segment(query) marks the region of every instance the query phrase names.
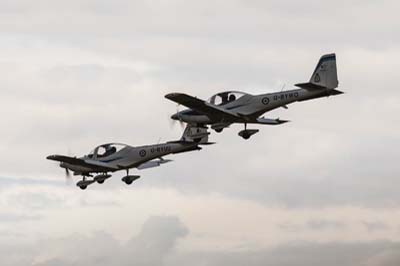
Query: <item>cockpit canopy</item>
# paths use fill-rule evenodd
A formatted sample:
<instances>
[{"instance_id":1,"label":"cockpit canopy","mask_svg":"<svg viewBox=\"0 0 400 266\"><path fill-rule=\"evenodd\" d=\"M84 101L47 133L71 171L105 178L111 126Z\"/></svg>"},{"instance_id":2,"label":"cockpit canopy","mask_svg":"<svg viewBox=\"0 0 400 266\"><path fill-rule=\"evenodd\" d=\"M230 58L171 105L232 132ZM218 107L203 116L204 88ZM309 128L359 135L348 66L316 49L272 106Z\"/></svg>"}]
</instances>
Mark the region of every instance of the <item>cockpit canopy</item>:
<instances>
[{"instance_id":1,"label":"cockpit canopy","mask_svg":"<svg viewBox=\"0 0 400 266\"><path fill-rule=\"evenodd\" d=\"M109 156L121 150L127 146L126 144L114 143L107 143L109 144L104 144L97 147L88 155L89 158L93 158L93 159L105 157Z\"/></svg>"},{"instance_id":2,"label":"cockpit canopy","mask_svg":"<svg viewBox=\"0 0 400 266\"><path fill-rule=\"evenodd\" d=\"M228 91L226 92L222 92L212 96L208 101L210 103L219 106L224 105L228 103L232 102L246 95L247 94L242 92L236 91Z\"/></svg>"}]
</instances>

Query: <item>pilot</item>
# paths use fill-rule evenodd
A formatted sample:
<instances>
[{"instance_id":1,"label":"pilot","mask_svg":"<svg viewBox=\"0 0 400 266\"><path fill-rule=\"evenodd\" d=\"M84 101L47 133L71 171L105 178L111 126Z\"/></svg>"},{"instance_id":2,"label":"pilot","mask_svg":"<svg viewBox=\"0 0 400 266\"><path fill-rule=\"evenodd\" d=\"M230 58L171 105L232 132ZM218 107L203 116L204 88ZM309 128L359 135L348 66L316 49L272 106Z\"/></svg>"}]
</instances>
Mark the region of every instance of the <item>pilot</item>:
<instances>
[{"instance_id":1,"label":"pilot","mask_svg":"<svg viewBox=\"0 0 400 266\"><path fill-rule=\"evenodd\" d=\"M229 97L229 102L235 101L236 100L236 96L233 94L232 93Z\"/></svg>"},{"instance_id":2,"label":"pilot","mask_svg":"<svg viewBox=\"0 0 400 266\"><path fill-rule=\"evenodd\" d=\"M105 153L103 155L104 157L107 156L114 154L116 151L116 147L112 146L108 146L106 149Z\"/></svg>"},{"instance_id":3,"label":"pilot","mask_svg":"<svg viewBox=\"0 0 400 266\"><path fill-rule=\"evenodd\" d=\"M227 94L223 94L221 95L222 101L221 105L226 104L228 101L228 95Z\"/></svg>"}]
</instances>

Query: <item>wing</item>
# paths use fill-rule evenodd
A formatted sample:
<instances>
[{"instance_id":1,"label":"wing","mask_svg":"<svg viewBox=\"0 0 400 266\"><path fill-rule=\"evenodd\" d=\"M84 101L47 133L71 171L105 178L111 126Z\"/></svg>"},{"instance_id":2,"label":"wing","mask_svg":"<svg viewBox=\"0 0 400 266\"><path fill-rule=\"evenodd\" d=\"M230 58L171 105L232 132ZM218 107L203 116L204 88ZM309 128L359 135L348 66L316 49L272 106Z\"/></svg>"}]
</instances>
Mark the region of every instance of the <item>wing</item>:
<instances>
[{"instance_id":1,"label":"wing","mask_svg":"<svg viewBox=\"0 0 400 266\"><path fill-rule=\"evenodd\" d=\"M205 101L186 94L180 93L172 93L165 95L165 99L166 98L179 104L181 104L189 108L204 114L208 116L214 117L216 116L220 117L221 116L226 116L232 119L239 119L242 117L241 116L237 114L215 105L209 103Z\"/></svg>"},{"instance_id":2,"label":"wing","mask_svg":"<svg viewBox=\"0 0 400 266\"><path fill-rule=\"evenodd\" d=\"M171 160L167 160L165 159L161 158L159 159L148 161L138 166L137 169L141 170L149 168L157 167L161 165L162 164L167 163L173 161Z\"/></svg>"},{"instance_id":3,"label":"wing","mask_svg":"<svg viewBox=\"0 0 400 266\"><path fill-rule=\"evenodd\" d=\"M276 119L272 119L261 117L256 119L257 123L256 121L257 124L272 125L277 125L289 122L288 120L282 120L278 118Z\"/></svg>"},{"instance_id":4,"label":"wing","mask_svg":"<svg viewBox=\"0 0 400 266\"><path fill-rule=\"evenodd\" d=\"M106 163L94 160L88 159L84 159L73 157L66 156L62 155L51 155L47 157L47 159L66 163L73 165L75 165L94 169L104 171L110 171L117 170L120 168L117 168Z\"/></svg>"}]
</instances>

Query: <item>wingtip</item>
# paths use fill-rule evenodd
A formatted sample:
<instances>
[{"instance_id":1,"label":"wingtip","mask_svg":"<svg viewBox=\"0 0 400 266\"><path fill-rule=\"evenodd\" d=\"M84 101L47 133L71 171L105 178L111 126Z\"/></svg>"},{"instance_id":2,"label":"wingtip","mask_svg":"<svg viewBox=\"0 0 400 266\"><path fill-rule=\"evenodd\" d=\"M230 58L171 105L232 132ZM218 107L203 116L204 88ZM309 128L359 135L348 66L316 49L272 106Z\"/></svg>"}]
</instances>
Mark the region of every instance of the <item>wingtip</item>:
<instances>
[{"instance_id":1,"label":"wingtip","mask_svg":"<svg viewBox=\"0 0 400 266\"><path fill-rule=\"evenodd\" d=\"M282 120L278 118L276 121L280 124L282 124L287 123L292 121L289 120Z\"/></svg>"},{"instance_id":2,"label":"wingtip","mask_svg":"<svg viewBox=\"0 0 400 266\"><path fill-rule=\"evenodd\" d=\"M56 155L50 155L45 158L49 160L54 160L54 159Z\"/></svg>"},{"instance_id":3,"label":"wingtip","mask_svg":"<svg viewBox=\"0 0 400 266\"><path fill-rule=\"evenodd\" d=\"M179 93L173 92L171 93L169 93L164 96L165 98L169 99L173 98L178 95L179 95Z\"/></svg>"}]
</instances>

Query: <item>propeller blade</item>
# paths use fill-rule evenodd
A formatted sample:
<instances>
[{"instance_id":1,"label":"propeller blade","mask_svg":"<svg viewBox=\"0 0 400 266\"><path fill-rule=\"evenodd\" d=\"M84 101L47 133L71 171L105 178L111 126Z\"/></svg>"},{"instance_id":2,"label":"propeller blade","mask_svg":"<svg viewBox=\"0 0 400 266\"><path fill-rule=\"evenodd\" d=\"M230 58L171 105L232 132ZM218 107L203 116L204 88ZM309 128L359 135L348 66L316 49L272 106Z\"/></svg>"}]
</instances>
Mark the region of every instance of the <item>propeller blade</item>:
<instances>
[{"instance_id":1,"label":"propeller blade","mask_svg":"<svg viewBox=\"0 0 400 266\"><path fill-rule=\"evenodd\" d=\"M179 110L180 104L177 104L176 107L176 112L172 115L169 116L170 126L172 128L176 125L177 121L179 123L182 129L186 128L185 127L185 122L181 120L180 119L176 114L177 114L181 111Z\"/></svg>"},{"instance_id":2,"label":"propeller blade","mask_svg":"<svg viewBox=\"0 0 400 266\"><path fill-rule=\"evenodd\" d=\"M65 168L65 173L67 178L70 178L71 176L68 168Z\"/></svg>"},{"instance_id":3,"label":"propeller blade","mask_svg":"<svg viewBox=\"0 0 400 266\"><path fill-rule=\"evenodd\" d=\"M179 120L179 123L182 129L186 128L185 127L185 122L184 122L181 120Z\"/></svg>"}]
</instances>

